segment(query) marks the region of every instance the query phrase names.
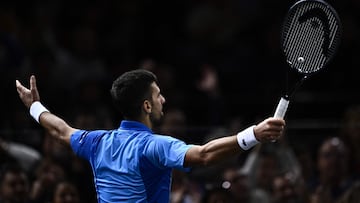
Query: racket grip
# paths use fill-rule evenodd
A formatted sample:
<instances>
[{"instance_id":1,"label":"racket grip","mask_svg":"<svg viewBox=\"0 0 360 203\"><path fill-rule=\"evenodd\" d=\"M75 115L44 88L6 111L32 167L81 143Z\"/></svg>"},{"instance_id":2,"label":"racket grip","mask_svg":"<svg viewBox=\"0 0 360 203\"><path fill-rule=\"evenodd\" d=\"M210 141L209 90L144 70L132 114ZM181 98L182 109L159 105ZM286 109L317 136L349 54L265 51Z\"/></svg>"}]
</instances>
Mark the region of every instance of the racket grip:
<instances>
[{"instance_id":1,"label":"racket grip","mask_svg":"<svg viewBox=\"0 0 360 203\"><path fill-rule=\"evenodd\" d=\"M289 102L290 101L282 97L279 102L278 104L275 112L274 115L275 118L284 118L286 112L288 107Z\"/></svg>"}]
</instances>

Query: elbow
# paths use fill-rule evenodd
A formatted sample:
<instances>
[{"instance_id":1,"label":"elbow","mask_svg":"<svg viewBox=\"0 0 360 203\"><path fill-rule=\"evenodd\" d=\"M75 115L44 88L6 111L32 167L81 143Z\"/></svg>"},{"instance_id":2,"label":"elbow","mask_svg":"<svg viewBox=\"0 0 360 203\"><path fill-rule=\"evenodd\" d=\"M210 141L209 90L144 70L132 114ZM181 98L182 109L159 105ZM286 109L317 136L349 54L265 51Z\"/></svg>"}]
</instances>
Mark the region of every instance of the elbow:
<instances>
[{"instance_id":1,"label":"elbow","mask_svg":"<svg viewBox=\"0 0 360 203\"><path fill-rule=\"evenodd\" d=\"M212 160L206 159L205 159L201 161L200 164L202 167L208 167L212 165L213 165L211 161Z\"/></svg>"},{"instance_id":2,"label":"elbow","mask_svg":"<svg viewBox=\"0 0 360 203\"><path fill-rule=\"evenodd\" d=\"M205 148L200 151L199 156L200 157L198 162L199 164L200 165L205 167L210 166L214 164L214 158L211 154L211 153L206 150L206 148Z\"/></svg>"},{"instance_id":3,"label":"elbow","mask_svg":"<svg viewBox=\"0 0 360 203\"><path fill-rule=\"evenodd\" d=\"M60 141L62 141L64 136L65 136L65 135L62 129L58 128L51 128L53 129L49 129L48 132L50 136L55 138Z\"/></svg>"},{"instance_id":4,"label":"elbow","mask_svg":"<svg viewBox=\"0 0 360 203\"><path fill-rule=\"evenodd\" d=\"M200 165L204 167L208 167L213 165L217 162L210 156L208 156L206 155L205 157L201 159L200 164Z\"/></svg>"},{"instance_id":5,"label":"elbow","mask_svg":"<svg viewBox=\"0 0 360 203\"><path fill-rule=\"evenodd\" d=\"M70 136L71 128L63 121L59 121L56 126L53 128L48 129L48 131L51 136L64 143L67 143Z\"/></svg>"},{"instance_id":6,"label":"elbow","mask_svg":"<svg viewBox=\"0 0 360 203\"><path fill-rule=\"evenodd\" d=\"M209 148L205 146L197 146L190 148L190 149L187 153L185 159L185 165L186 167L191 166L200 166L204 167L209 166L214 164L215 160L215 155L209 151Z\"/></svg>"}]
</instances>

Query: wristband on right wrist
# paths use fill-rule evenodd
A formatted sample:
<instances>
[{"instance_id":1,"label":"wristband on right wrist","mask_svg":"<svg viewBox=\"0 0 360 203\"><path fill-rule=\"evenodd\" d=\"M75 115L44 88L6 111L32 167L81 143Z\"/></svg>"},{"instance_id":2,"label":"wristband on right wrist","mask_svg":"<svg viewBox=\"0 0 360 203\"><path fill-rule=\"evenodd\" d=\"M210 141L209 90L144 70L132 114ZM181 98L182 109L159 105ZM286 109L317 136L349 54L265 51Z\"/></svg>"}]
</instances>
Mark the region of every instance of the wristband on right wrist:
<instances>
[{"instance_id":1,"label":"wristband on right wrist","mask_svg":"<svg viewBox=\"0 0 360 203\"><path fill-rule=\"evenodd\" d=\"M30 107L30 115L39 123L40 123L39 120L40 115L45 112L49 112L49 110L44 107L39 101L36 101L32 103Z\"/></svg>"},{"instance_id":2,"label":"wristband on right wrist","mask_svg":"<svg viewBox=\"0 0 360 203\"><path fill-rule=\"evenodd\" d=\"M242 131L237 134L237 140L239 145L243 150L247 150L251 148L257 144L260 143L256 138L253 130L254 126L251 126L246 129Z\"/></svg>"}]
</instances>

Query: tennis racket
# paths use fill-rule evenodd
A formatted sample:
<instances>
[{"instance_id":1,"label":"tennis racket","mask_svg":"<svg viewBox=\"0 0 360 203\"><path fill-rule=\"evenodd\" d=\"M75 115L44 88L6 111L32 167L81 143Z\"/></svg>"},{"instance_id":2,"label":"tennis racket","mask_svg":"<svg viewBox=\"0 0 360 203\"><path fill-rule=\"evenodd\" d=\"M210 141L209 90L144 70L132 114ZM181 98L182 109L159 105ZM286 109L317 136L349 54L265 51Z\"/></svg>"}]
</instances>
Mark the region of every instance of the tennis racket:
<instances>
[{"instance_id":1,"label":"tennis racket","mask_svg":"<svg viewBox=\"0 0 360 203\"><path fill-rule=\"evenodd\" d=\"M290 101L293 95L303 82L315 73L327 66L327 65L335 55L340 42L341 34L341 22L334 8L324 1L320 0L300 0L290 7L284 21L282 29L281 44L282 50L286 58L286 63L300 75L295 84L291 89L287 89L285 93L281 98L275 111L274 117L279 118L284 118ZM288 75L289 75L292 70L288 70Z\"/></svg>"}]
</instances>

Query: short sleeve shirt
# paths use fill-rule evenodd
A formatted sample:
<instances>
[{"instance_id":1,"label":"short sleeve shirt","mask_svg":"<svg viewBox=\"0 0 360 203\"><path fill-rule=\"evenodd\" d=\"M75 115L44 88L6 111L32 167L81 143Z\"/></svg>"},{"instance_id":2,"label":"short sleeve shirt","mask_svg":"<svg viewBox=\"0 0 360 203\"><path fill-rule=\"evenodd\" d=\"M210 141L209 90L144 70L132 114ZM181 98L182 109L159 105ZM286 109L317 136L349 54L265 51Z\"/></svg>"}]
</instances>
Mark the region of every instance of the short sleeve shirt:
<instances>
[{"instance_id":1,"label":"short sleeve shirt","mask_svg":"<svg viewBox=\"0 0 360 203\"><path fill-rule=\"evenodd\" d=\"M113 130L97 130L93 131L79 130L74 133L71 138L71 146L75 154L89 161L91 165L94 175L94 180L98 198L98 202L169 202L172 169L189 170L183 167L185 155L187 151L191 146L173 137L155 134L146 126L138 121L121 121L120 128Z\"/></svg>"}]
</instances>

